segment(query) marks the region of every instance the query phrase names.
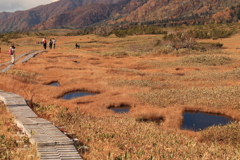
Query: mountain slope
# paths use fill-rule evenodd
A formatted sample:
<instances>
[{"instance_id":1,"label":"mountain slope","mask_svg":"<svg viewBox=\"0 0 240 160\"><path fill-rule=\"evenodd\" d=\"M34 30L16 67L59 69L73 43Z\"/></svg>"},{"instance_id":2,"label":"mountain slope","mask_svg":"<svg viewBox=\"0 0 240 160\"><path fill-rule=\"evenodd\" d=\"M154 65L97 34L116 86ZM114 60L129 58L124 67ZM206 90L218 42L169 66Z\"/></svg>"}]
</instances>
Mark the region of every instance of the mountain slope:
<instances>
[{"instance_id":1,"label":"mountain slope","mask_svg":"<svg viewBox=\"0 0 240 160\"><path fill-rule=\"evenodd\" d=\"M37 30L56 28L78 28L86 26L91 24L96 23L103 20L108 18L112 10L112 5L94 4L90 5L86 5L83 7L78 7L74 9L71 11L65 12L43 23L36 25L30 29Z\"/></svg>"},{"instance_id":2,"label":"mountain slope","mask_svg":"<svg viewBox=\"0 0 240 160\"><path fill-rule=\"evenodd\" d=\"M23 11L19 11L12 13L8 13L6 12L0 13L0 32L6 32L18 30L37 30L57 28L79 28L94 25L101 23L103 25L115 25L127 23L139 22L149 24L169 24L173 23L184 24L190 24L217 23L237 21L240 17L240 8L238 15L234 15L232 8L240 4L240 0L183 0L180 2L177 0L61 0L50 4L39 6L29 10Z\"/></svg>"},{"instance_id":3,"label":"mountain slope","mask_svg":"<svg viewBox=\"0 0 240 160\"><path fill-rule=\"evenodd\" d=\"M217 12L225 10L228 7L236 6L236 5L240 4L240 0L183 0L180 2L177 0L148 0L143 6L139 7L134 11L127 15L117 21L118 23L123 22L134 22L155 21L159 21L168 19L171 20L190 17L193 18L208 18L210 17Z\"/></svg>"},{"instance_id":4,"label":"mountain slope","mask_svg":"<svg viewBox=\"0 0 240 160\"><path fill-rule=\"evenodd\" d=\"M121 2L117 3L97 3L89 4L79 7L76 8L70 11L65 12L53 18L48 20L43 23L34 26L29 29L34 30L51 29L54 28L79 28L94 24L103 21L113 19L117 19L123 15L128 14L140 6L140 4L136 6L132 7L129 5L131 1L129 0L122 0ZM140 3L143 4L145 3Z\"/></svg>"},{"instance_id":5,"label":"mountain slope","mask_svg":"<svg viewBox=\"0 0 240 160\"><path fill-rule=\"evenodd\" d=\"M24 30L29 27L38 24L45 22L45 21L63 13L67 11L73 10L74 8L85 5L93 3L115 3L120 1L122 0L61 0L56 2L45 5L42 5L29 10L23 11L19 11L12 13L8 13L6 12L0 13L0 23L1 29L0 27L0 32L6 32L18 30Z\"/></svg>"}]
</instances>

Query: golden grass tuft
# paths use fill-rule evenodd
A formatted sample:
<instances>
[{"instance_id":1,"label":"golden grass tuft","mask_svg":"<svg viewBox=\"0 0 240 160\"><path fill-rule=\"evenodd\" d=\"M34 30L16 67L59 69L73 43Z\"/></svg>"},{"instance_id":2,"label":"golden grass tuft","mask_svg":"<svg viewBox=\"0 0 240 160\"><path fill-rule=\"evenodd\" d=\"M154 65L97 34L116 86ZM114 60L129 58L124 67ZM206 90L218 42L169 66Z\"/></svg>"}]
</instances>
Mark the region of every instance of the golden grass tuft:
<instances>
[{"instance_id":1,"label":"golden grass tuft","mask_svg":"<svg viewBox=\"0 0 240 160\"><path fill-rule=\"evenodd\" d=\"M13 117L6 109L6 108L2 102L0 100L0 118L1 116L0 123L1 128L0 131L0 145L1 143L0 150L0 159L22 160L35 160L39 159L37 152L36 146L31 145L29 141L29 139L25 134L21 133L21 130L15 125L13 121Z\"/></svg>"}]
</instances>

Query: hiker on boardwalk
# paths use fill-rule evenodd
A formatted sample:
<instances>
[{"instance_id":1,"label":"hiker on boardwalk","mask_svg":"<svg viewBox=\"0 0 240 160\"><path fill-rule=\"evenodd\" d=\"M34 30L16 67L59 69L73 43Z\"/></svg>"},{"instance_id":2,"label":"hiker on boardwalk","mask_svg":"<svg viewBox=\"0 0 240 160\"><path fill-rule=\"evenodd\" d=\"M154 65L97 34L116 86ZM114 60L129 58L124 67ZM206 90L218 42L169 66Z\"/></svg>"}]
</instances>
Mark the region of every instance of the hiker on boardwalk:
<instances>
[{"instance_id":1,"label":"hiker on boardwalk","mask_svg":"<svg viewBox=\"0 0 240 160\"><path fill-rule=\"evenodd\" d=\"M53 45L52 39L50 39L49 42L49 48L52 49L52 45Z\"/></svg>"},{"instance_id":2,"label":"hiker on boardwalk","mask_svg":"<svg viewBox=\"0 0 240 160\"><path fill-rule=\"evenodd\" d=\"M11 55L11 63L14 64L15 62L15 53L16 49L14 45L12 45L9 50L9 54Z\"/></svg>"},{"instance_id":3,"label":"hiker on boardwalk","mask_svg":"<svg viewBox=\"0 0 240 160\"><path fill-rule=\"evenodd\" d=\"M43 41L42 39L44 49L48 48L47 47L47 41L45 36L43 39Z\"/></svg>"},{"instance_id":4,"label":"hiker on boardwalk","mask_svg":"<svg viewBox=\"0 0 240 160\"><path fill-rule=\"evenodd\" d=\"M52 41L53 49L55 49L56 41L53 37Z\"/></svg>"}]
</instances>

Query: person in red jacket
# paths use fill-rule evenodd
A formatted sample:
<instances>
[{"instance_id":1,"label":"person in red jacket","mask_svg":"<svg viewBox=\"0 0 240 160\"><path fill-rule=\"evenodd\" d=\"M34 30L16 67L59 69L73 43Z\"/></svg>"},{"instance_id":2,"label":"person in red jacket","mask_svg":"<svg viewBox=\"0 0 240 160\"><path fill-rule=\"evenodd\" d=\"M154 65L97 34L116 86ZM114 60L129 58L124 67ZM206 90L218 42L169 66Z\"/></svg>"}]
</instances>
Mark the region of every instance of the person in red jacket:
<instances>
[{"instance_id":1,"label":"person in red jacket","mask_svg":"<svg viewBox=\"0 0 240 160\"><path fill-rule=\"evenodd\" d=\"M47 41L45 36L43 39L43 41L42 39L44 49L48 48L47 47Z\"/></svg>"}]
</instances>

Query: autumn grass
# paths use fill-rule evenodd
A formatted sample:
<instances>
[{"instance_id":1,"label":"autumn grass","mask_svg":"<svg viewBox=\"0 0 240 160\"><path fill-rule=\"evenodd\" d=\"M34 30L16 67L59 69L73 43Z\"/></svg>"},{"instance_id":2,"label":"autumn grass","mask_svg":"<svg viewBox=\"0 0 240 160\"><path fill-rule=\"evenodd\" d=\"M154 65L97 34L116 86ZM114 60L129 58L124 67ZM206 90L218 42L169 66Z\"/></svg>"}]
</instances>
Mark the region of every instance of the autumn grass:
<instances>
[{"instance_id":1,"label":"autumn grass","mask_svg":"<svg viewBox=\"0 0 240 160\"><path fill-rule=\"evenodd\" d=\"M171 84L168 82L164 82L156 81L154 82L150 80L119 80L117 81L111 82L110 84L115 86L119 86L119 87L128 85L129 86L145 87L149 87L154 89L159 88L157 89L162 89L171 87Z\"/></svg>"},{"instance_id":2,"label":"autumn grass","mask_svg":"<svg viewBox=\"0 0 240 160\"><path fill-rule=\"evenodd\" d=\"M130 36L123 38L119 38L113 37L108 39L113 41L109 42L110 44L114 43L114 46L108 46L110 49L107 51L106 51L99 53L99 55L104 56L114 56L119 57L119 53L120 55L124 53L125 57L126 55L131 56L136 56L147 55L152 54L156 40L159 37L161 37L161 35L155 36L157 35L151 35L147 36Z\"/></svg>"},{"instance_id":3,"label":"autumn grass","mask_svg":"<svg viewBox=\"0 0 240 160\"><path fill-rule=\"evenodd\" d=\"M147 87L151 88L150 92L155 92L159 91L156 89L172 90L170 89L178 90L190 90L194 88L199 88L200 91L203 87L218 88L228 87L232 88L234 87L237 89L236 85L232 85L230 84L238 82L239 78L240 71L238 68L227 71L201 71L197 69L193 68L193 70L186 73L184 71L184 67L182 68L176 68L174 72L175 73L161 73L149 74L139 73L133 70L129 73L127 72L123 72L127 70L121 70L120 74L121 73L128 75L138 75L139 77L138 79L132 80L118 80L109 82L110 85L121 87L127 86L131 86L140 88L143 87ZM177 93L181 94L181 91L177 92ZM116 70L115 73L117 72ZM211 90L213 89L208 89Z\"/></svg>"},{"instance_id":4,"label":"autumn grass","mask_svg":"<svg viewBox=\"0 0 240 160\"><path fill-rule=\"evenodd\" d=\"M182 58L181 63L187 65L191 66L192 65L204 65L211 66L224 65L231 64L234 60L226 56L207 55L202 55L198 56L187 56Z\"/></svg>"},{"instance_id":5,"label":"autumn grass","mask_svg":"<svg viewBox=\"0 0 240 160\"><path fill-rule=\"evenodd\" d=\"M49 51L46 55L50 56L54 55L54 63L48 64L43 57L39 57L26 64L34 74L34 67L39 67L35 71L40 73L36 75L17 66L6 74L0 75L4 82L0 83L3 89L11 90L10 86L14 85L15 91L24 97L31 97L34 93L33 102L51 103L50 105L36 104L32 107L40 116L48 119L65 131L79 139L77 147L84 159L134 160L155 159L239 159L240 156L237 145L240 141L240 137L236 135L239 131L239 123L235 122L225 126L215 126L197 133L190 131L183 131L179 129L182 122L182 113L187 110L197 111L208 110L212 113L226 113L230 116L239 113L240 77L239 62L239 55L220 50L192 51L185 49L174 50L168 47L163 49L155 45L157 40L162 37L158 35L130 36L123 38L118 38L112 35L106 38L93 35L58 38L58 49ZM84 99L80 101L81 105L63 100L57 99L58 95L84 87L90 90L101 90L98 98ZM120 104L126 101L126 98L137 100L136 105L132 105L129 114L108 114L107 107L116 100ZM75 56L79 57L78 62L81 69L84 65L84 70L75 70L77 64L68 63L67 56ZM55 88L42 85L54 81L61 82L61 87ZM77 42L83 47L76 50L73 45ZM97 59L98 65L92 65L93 58ZM66 56L59 58L57 53ZM38 60L38 65L32 65ZM22 91L22 87L27 88Z\"/></svg>"},{"instance_id":6,"label":"autumn grass","mask_svg":"<svg viewBox=\"0 0 240 160\"><path fill-rule=\"evenodd\" d=\"M144 103L148 103L154 106L162 107L177 106L182 105L199 106L203 106L221 108L225 108L240 109L240 105L238 96L240 93L240 86L219 86L217 87L193 87L189 88L185 87L181 87L174 89L163 89L161 90L142 93L138 93L137 92L136 97Z\"/></svg>"},{"instance_id":7,"label":"autumn grass","mask_svg":"<svg viewBox=\"0 0 240 160\"><path fill-rule=\"evenodd\" d=\"M31 145L27 136L23 134L19 128L14 124L12 115L11 114L7 112L6 108L2 102L0 102L0 118L1 116L0 123L1 127L0 132L0 145L1 143L0 150L0 159L22 160L36 160L40 158L37 155L36 147Z\"/></svg>"},{"instance_id":8,"label":"autumn grass","mask_svg":"<svg viewBox=\"0 0 240 160\"><path fill-rule=\"evenodd\" d=\"M203 131L201 137L202 141L206 142L207 143L213 143L211 142L218 143L222 143L227 144L233 146L237 148L239 148L239 142L238 144L240 137L239 132L240 130L239 123L235 123L237 122L230 124L231 125L221 126L221 125L213 127L209 127L207 130Z\"/></svg>"},{"instance_id":9,"label":"autumn grass","mask_svg":"<svg viewBox=\"0 0 240 160\"><path fill-rule=\"evenodd\" d=\"M131 80L118 80L110 82L109 84L120 87L129 86L141 88L146 87L151 89L148 91L140 92L131 95L143 102L143 103L148 104L159 107L166 107L183 105L196 106L204 106L220 108L225 108L240 109L240 105L238 96L240 93L240 89L239 85L230 85L238 82L240 72L238 68L227 71L201 71L197 70L189 71L185 74L183 70L183 74L162 73L152 74L143 74L139 79ZM181 70L178 72L181 73Z\"/></svg>"},{"instance_id":10,"label":"autumn grass","mask_svg":"<svg viewBox=\"0 0 240 160\"><path fill-rule=\"evenodd\" d=\"M12 69L14 70L8 70L6 73L9 75L11 75L20 81L24 83L35 83L36 79L36 78L38 75L37 73L33 73L21 70L16 70Z\"/></svg>"},{"instance_id":11,"label":"autumn grass","mask_svg":"<svg viewBox=\"0 0 240 160\"><path fill-rule=\"evenodd\" d=\"M139 61L137 65L140 66L145 66L149 68L157 68L176 67L195 67L214 66L218 66L231 65L237 62L236 59L230 56L224 55L209 55L203 54L201 55L188 55L182 56L177 59L173 61L167 61L167 62L156 60L145 60Z\"/></svg>"},{"instance_id":12,"label":"autumn grass","mask_svg":"<svg viewBox=\"0 0 240 160\"><path fill-rule=\"evenodd\" d=\"M162 125L151 121L143 122L137 120L133 118L122 116L112 116L101 118L94 117L90 115L85 114L79 109L71 111L61 107L54 107L54 116L50 110L46 111L41 110L41 114L45 114L45 116L51 113L50 118L56 125L61 126L61 128L75 135L79 140L78 149L84 159L89 159L130 160L137 159L141 160L146 159L227 159L238 159L240 156L237 145L239 145L233 141L239 142L240 137L234 134L238 133L239 127L238 123L229 124L225 128L215 127L200 133L199 137L190 137L185 134L182 134L174 130L170 131L163 128ZM222 142L220 138L222 134L227 139Z\"/></svg>"}]
</instances>

